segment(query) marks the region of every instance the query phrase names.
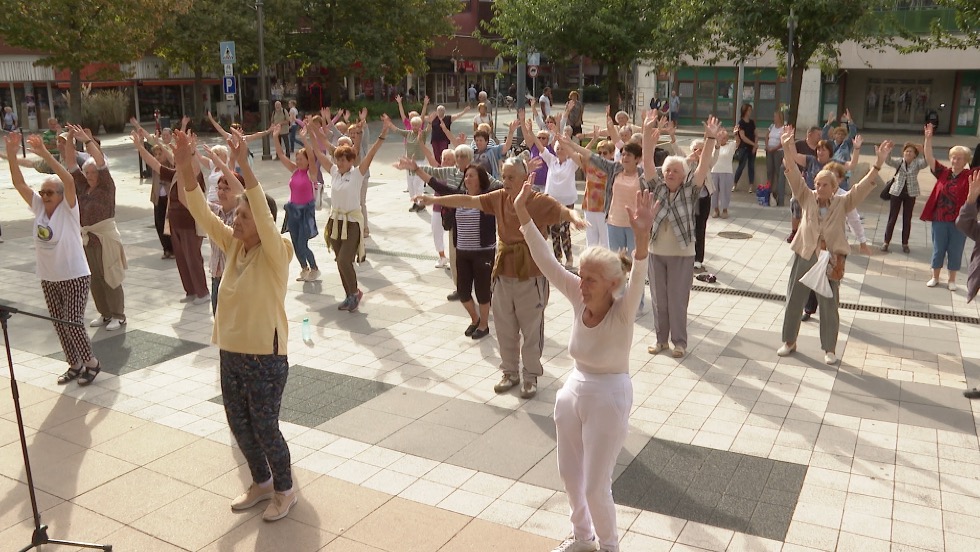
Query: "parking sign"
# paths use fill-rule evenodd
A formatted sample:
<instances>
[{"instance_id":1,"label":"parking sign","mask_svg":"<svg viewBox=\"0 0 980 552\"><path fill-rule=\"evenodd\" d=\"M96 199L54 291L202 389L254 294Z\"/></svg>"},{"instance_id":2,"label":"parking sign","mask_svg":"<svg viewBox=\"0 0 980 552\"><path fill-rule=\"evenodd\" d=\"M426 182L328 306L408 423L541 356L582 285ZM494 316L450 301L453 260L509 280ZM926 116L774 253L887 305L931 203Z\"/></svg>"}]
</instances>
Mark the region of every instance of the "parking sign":
<instances>
[{"instance_id":1,"label":"parking sign","mask_svg":"<svg viewBox=\"0 0 980 552\"><path fill-rule=\"evenodd\" d=\"M232 94L237 94L237 85L235 77L231 76L232 77L223 77L223 91L225 95Z\"/></svg>"}]
</instances>

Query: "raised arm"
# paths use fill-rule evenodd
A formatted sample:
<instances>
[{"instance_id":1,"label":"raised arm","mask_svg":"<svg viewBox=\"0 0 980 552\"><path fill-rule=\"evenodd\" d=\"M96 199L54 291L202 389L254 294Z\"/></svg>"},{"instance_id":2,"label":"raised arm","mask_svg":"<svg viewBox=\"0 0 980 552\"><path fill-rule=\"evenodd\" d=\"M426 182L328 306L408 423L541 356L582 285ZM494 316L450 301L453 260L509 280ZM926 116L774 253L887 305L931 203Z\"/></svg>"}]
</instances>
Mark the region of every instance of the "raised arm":
<instances>
[{"instance_id":1,"label":"raised arm","mask_svg":"<svg viewBox=\"0 0 980 552\"><path fill-rule=\"evenodd\" d=\"M282 140L273 140L276 155L281 164L291 173L296 170L296 165L285 153L282 147ZM277 137L281 131L281 125L273 125L273 132Z\"/></svg>"},{"instance_id":2,"label":"raised arm","mask_svg":"<svg viewBox=\"0 0 980 552\"><path fill-rule=\"evenodd\" d=\"M931 171L935 168L936 162L935 158L933 154L932 143L933 129L932 125L927 123L924 127L923 153L929 169Z\"/></svg>"},{"instance_id":3,"label":"raised arm","mask_svg":"<svg viewBox=\"0 0 980 552\"><path fill-rule=\"evenodd\" d=\"M720 120L713 116L709 116L704 125L705 127L704 137L705 143L702 149L698 165L693 177L693 185L699 187L703 185L712 167L712 159L715 149L717 134L721 129ZM648 149L644 146L644 150Z\"/></svg>"},{"instance_id":4,"label":"raised arm","mask_svg":"<svg viewBox=\"0 0 980 552\"><path fill-rule=\"evenodd\" d=\"M18 131L7 133L4 137L6 155L9 166L12 181L15 188L20 195L30 207L33 203L33 190L27 185L17 158L22 142L22 134Z\"/></svg>"},{"instance_id":5,"label":"raised arm","mask_svg":"<svg viewBox=\"0 0 980 552\"><path fill-rule=\"evenodd\" d=\"M149 151L147 151L143 144L144 140L137 130L131 133L131 138L136 149L145 164L154 172L159 173L161 164Z\"/></svg>"},{"instance_id":6,"label":"raised arm","mask_svg":"<svg viewBox=\"0 0 980 552\"><path fill-rule=\"evenodd\" d=\"M207 117L209 121L218 134L225 140L227 140L230 138L230 134L222 128L220 124L213 118L212 114L209 109L207 112Z\"/></svg>"},{"instance_id":7,"label":"raised arm","mask_svg":"<svg viewBox=\"0 0 980 552\"><path fill-rule=\"evenodd\" d=\"M546 151L546 146L541 142L533 131L529 120L522 121L524 138L526 144L537 147L539 152L543 152Z\"/></svg>"},{"instance_id":8,"label":"raised arm","mask_svg":"<svg viewBox=\"0 0 980 552\"><path fill-rule=\"evenodd\" d=\"M466 115L470 110L470 106L466 105L460 112L450 116L451 120L454 121Z\"/></svg>"},{"instance_id":9,"label":"raised arm","mask_svg":"<svg viewBox=\"0 0 980 552\"><path fill-rule=\"evenodd\" d=\"M220 156L214 154L209 146L204 146L202 155L213 163L221 172L230 185L234 186L234 183L239 183L236 174L229 165L222 161Z\"/></svg>"},{"instance_id":10,"label":"raised arm","mask_svg":"<svg viewBox=\"0 0 980 552\"><path fill-rule=\"evenodd\" d=\"M784 157L784 163L786 178L794 196L798 199L802 197L802 194L808 191L803 179L797 160L797 153L795 143L795 128L790 125L784 125L783 132L781 136L781 140L785 154ZM803 164L807 160L803 156Z\"/></svg>"},{"instance_id":11,"label":"raised arm","mask_svg":"<svg viewBox=\"0 0 980 552\"><path fill-rule=\"evenodd\" d=\"M365 157L361 162L359 166L359 170L363 174L367 172L373 159L383 143L387 136L389 128L393 126L387 115L382 115L382 117L384 124L380 133L377 139L371 147Z\"/></svg>"},{"instance_id":12,"label":"raised arm","mask_svg":"<svg viewBox=\"0 0 980 552\"><path fill-rule=\"evenodd\" d=\"M429 206L433 205L437 205L454 208L464 208L481 209L481 202L479 196L471 196L467 194L458 194L438 196L426 195L423 194L412 199L419 201L425 205Z\"/></svg>"},{"instance_id":13,"label":"raised arm","mask_svg":"<svg viewBox=\"0 0 980 552\"><path fill-rule=\"evenodd\" d=\"M398 106L401 120L403 121L407 118L404 109L402 100L402 96L400 94L395 96L395 100Z\"/></svg>"},{"instance_id":14,"label":"raised arm","mask_svg":"<svg viewBox=\"0 0 980 552\"><path fill-rule=\"evenodd\" d=\"M500 152L503 154L510 150L516 130L522 123L517 119L516 119L510 123L507 137Z\"/></svg>"},{"instance_id":15,"label":"raised arm","mask_svg":"<svg viewBox=\"0 0 980 552\"><path fill-rule=\"evenodd\" d=\"M68 170L52 156L45 146L40 135L35 134L27 138L28 149L33 153L41 158L54 172L62 182L64 189L64 200L68 203L69 207L74 208L77 203L76 189L74 179ZM69 138L64 153L74 153L74 148L70 145L74 143L74 133L69 130Z\"/></svg>"},{"instance_id":16,"label":"raised arm","mask_svg":"<svg viewBox=\"0 0 980 552\"><path fill-rule=\"evenodd\" d=\"M876 160L874 164L866 175L845 194L845 208L849 211L854 209L869 195L876 185L881 167L890 154L894 144L889 140L885 140L875 148Z\"/></svg>"},{"instance_id":17,"label":"raised arm","mask_svg":"<svg viewBox=\"0 0 980 552\"><path fill-rule=\"evenodd\" d=\"M187 115L183 115L181 119L181 125L180 129L181 131L186 133L188 124L189 124L191 119Z\"/></svg>"},{"instance_id":18,"label":"raised arm","mask_svg":"<svg viewBox=\"0 0 980 552\"><path fill-rule=\"evenodd\" d=\"M643 132L642 163L645 178L651 178L656 175L656 169L654 157L654 151L659 139L660 131L660 126L656 117L657 111L652 109L644 120L642 128Z\"/></svg>"},{"instance_id":19,"label":"raised arm","mask_svg":"<svg viewBox=\"0 0 980 552\"><path fill-rule=\"evenodd\" d=\"M78 126L69 124L68 127L73 127L74 134L82 140L87 153L95 160L97 168L106 168L106 161L103 153L89 131Z\"/></svg>"},{"instance_id":20,"label":"raised arm","mask_svg":"<svg viewBox=\"0 0 980 552\"><path fill-rule=\"evenodd\" d=\"M332 169L334 164L330 156L323 151L318 147L312 147L307 151L312 151L316 159L320 164L329 173ZM310 130L314 136L314 141L322 143L326 143L329 148L329 143L323 134L321 134L320 130L311 125Z\"/></svg>"},{"instance_id":21,"label":"raised arm","mask_svg":"<svg viewBox=\"0 0 980 552\"><path fill-rule=\"evenodd\" d=\"M424 98L422 109L420 115L420 116L424 122L425 121L429 104L429 97L426 95Z\"/></svg>"},{"instance_id":22,"label":"raised arm","mask_svg":"<svg viewBox=\"0 0 980 552\"><path fill-rule=\"evenodd\" d=\"M860 149L863 144L863 137L860 135L856 135L853 141L853 150L851 158L845 166L846 171L853 171L858 164L860 156Z\"/></svg>"}]
</instances>

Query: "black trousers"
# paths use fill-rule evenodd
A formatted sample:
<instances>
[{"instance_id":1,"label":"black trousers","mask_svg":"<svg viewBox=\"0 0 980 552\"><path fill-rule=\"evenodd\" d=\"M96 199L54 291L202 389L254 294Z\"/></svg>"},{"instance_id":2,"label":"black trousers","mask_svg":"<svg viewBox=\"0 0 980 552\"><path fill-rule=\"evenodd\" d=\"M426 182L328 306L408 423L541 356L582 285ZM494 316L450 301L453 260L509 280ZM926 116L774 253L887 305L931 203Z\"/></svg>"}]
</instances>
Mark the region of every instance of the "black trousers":
<instances>
[{"instance_id":1,"label":"black trousers","mask_svg":"<svg viewBox=\"0 0 980 552\"><path fill-rule=\"evenodd\" d=\"M711 203L711 197L710 195L699 198L697 206L698 211L695 220L695 262L703 262L705 251L706 229L710 211Z\"/></svg>"},{"instance_id":2,"label":"black trousers","mask_svg":"<svg viewBox=\"0 0 980 552\"><path fill-rule=\"evenodd\" d=\"M910 238L912 214L917 197L909 197L907 191L904 187L900 196L891 196L890 200L889 215L884 238L884 243L890 243L892 238L894 228L897 222L900 209L902 213L902 244L907 245Z\"/></svg>"},{"instance_id":3,"label":"black trousers","mask_svg":"<svg viewBox=\"0 0 980 552\"><path fill-rule=\"evenodd\" d=\"M168 196L160 196L154 207L154 218L155 228L164 252L172 254L173 250L172 242L170 236L164 234L164 230L168 203Z\"/></svg>"},{"instance_id":4,"label":"black trousers","mask_svg":"<svg viewBox=\"0 0 980 552\"><path fill-rule=\"evenodd\" d=\"M471 302L474 291L479 304L485 304L490 303L492 294L491 278L495 257L495 250L463 250L456 248L457 291L461 302Z\"/></svg>"}]
</instances>

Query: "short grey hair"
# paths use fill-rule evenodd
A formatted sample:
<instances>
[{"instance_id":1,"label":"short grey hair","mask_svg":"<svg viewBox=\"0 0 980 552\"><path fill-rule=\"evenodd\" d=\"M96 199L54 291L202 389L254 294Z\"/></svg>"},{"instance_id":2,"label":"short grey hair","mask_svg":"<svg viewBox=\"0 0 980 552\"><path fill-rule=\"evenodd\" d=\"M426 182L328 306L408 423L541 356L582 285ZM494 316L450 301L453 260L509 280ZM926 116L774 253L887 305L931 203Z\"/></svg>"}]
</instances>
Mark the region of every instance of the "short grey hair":
<instances>
[{"instance_id":1,"label":"short grey hair","mask_svg":"<svg viewBox=\"0 0 980 552\"><path fill-rule=\"evenodd\" d=\"M672 164L680 165L681 168L684 173L687 173L689 166L687 161L685 157L676 155L670 155L664 159L662 166L662 170L666 170L667 167Z\"/></svg>"},{"instance_id":2,"label":"short grey hair","mask_svg":"<svg viewBox=\"0 0 980 552\"><path fill-rule=\"evenodd\" d=\"M473 148L467 144L460 144L454 148L454 152L457 160L466 158L468 161L472 161L474 156Z\"/></svg>"},{"instance_id":3,"label":"short grey hair","mask_svg":"<svg viewBox=\"0 0 980 552\"><path fill-rule=\"evenodd\" d=\"M525 177L528 173L527 165L523 159L519 157L510 157L503 163L503 167L512 166L518 169Z\"/></svg>"},{"instance_id":4,"label":"short grey hair","mask_svg":"<svg viewBox=\"0 0 980 552\"><path fill-rule=\"evenodd\" d=\"M81 167L83 171L89 167L92 167L98 169L98 167L95 159L91 157L90 157L84 161Z\"/></svg>"}]
</instances>

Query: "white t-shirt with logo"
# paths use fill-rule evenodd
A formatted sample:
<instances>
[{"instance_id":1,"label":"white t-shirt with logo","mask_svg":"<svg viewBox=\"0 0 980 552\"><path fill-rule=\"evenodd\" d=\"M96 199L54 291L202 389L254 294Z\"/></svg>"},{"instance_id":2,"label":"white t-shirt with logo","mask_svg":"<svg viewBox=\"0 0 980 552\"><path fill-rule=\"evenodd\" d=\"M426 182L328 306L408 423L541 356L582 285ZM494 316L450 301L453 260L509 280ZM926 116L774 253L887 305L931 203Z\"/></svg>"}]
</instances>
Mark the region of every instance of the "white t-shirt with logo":
<instances>
[{"instance_id":1,"label":"white t-shirt with logo","mask_svg":"<svg viewBox=\"0 0 980 552\"><path fill-rule=\"evenodd\" d=\"M31 208L35 216L33 231L37 261L36 274L42 281L65 281L91 275L83 248L80 227L80 213L77 201L73 209L63 199L52 215L48 217L41 196L34 192Z\"/></svg>"}]
</instances>

